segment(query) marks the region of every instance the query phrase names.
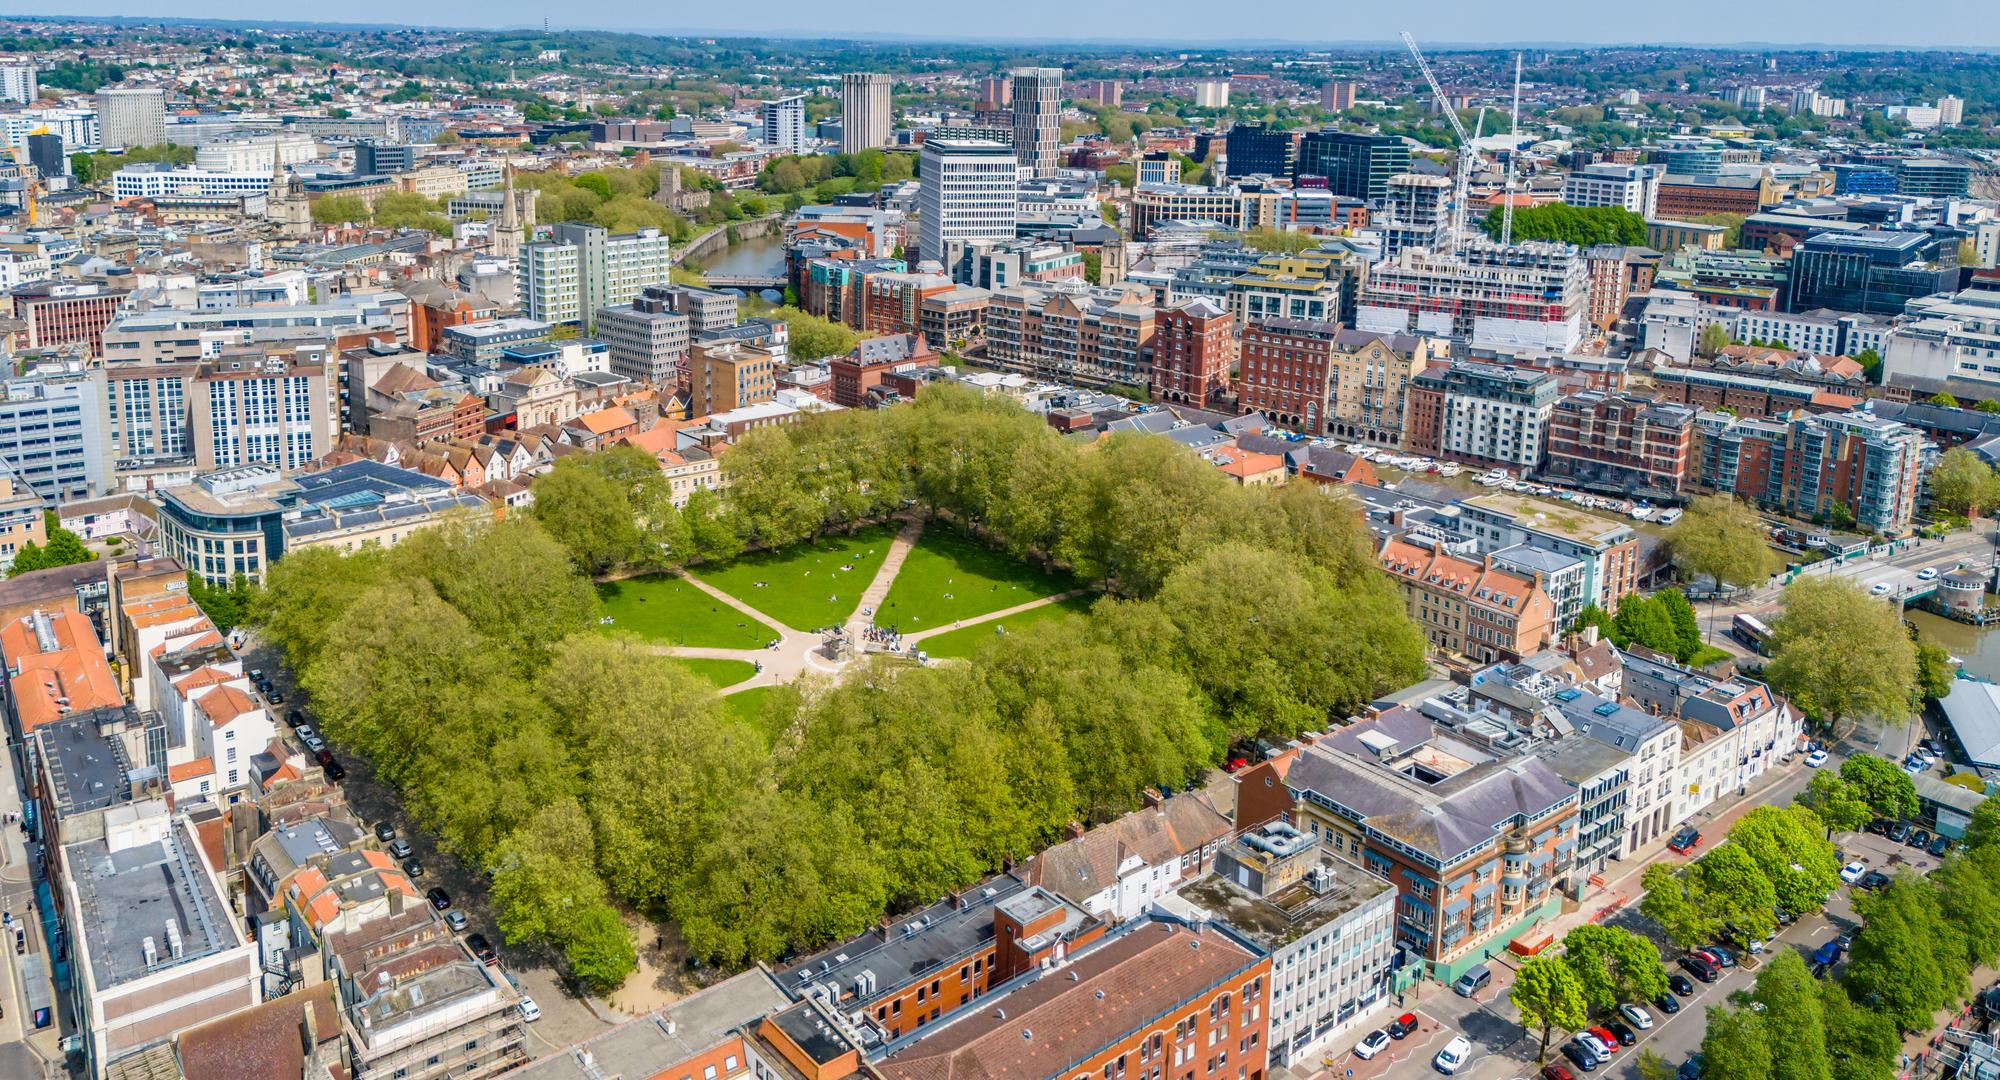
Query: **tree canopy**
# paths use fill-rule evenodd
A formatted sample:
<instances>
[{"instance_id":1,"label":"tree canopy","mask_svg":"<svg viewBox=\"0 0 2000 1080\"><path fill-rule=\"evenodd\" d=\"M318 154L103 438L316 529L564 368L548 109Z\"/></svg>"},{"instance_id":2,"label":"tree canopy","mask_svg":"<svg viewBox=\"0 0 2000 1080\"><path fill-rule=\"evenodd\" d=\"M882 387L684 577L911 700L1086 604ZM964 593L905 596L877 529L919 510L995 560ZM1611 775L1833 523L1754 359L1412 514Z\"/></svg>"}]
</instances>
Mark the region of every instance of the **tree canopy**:
<instances>
[{"instance_id":1,"label":"tree canopy","mask_svg":"<svg viewBox=\"0 0 2000 1080\"><path fill-rule=\"evenodd\" d=\"M55 511L44 511L46 545L26 543L15 553L7 571L7 577L14 577L31 571L72 565L97 559L97 554L89 550L80 536L73 531L60 527Z\"/></svg>"},{"instance_id":2,"label":"tree canopy","mask_svg":"<svg viewBox=\"0 0 2000 1080\"><path fill-rule=\"evenodd\" d=\"M1867 593L1849 579L1809 574L1787 585L1781 597L1784 612L1774 621L1768 648L1771 659L1764 672L1774 688L1788 695L1806 714L1830 728L1845 720L1868 715L1902 723L1909 717L1918 676L1915 647L1895 607Z\"/></svg>"}]
</instances>

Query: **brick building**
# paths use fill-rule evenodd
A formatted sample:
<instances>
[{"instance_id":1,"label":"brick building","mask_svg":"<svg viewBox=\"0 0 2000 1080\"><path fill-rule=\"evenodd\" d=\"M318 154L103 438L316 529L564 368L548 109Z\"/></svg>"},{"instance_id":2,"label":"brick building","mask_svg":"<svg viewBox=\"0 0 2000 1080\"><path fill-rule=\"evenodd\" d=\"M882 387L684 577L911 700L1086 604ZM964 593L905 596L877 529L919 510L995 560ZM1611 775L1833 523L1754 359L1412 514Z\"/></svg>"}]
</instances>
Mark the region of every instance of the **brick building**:
<instances>
[{"instance_id":1,"label":"brick building","mask_svg":"<svg viewBox=\"0 0 2000 1080\"><path fill-rule=\"evenodd\" d=\"M993 292L986 313L987 356L1003 367L1062 381L1096 385L1147 386L1145 363L1155 331L1156 314L1149 288L1093 287L1074 281L1015 286Z\"/></svg>"},{"instance_id":2,"label":"brick building","mask_svg":"<svg viewBox=\"0 0 2000 1080\"><path fill-rule=\"evenodd\" d=\"M1243 335L1237 384L1240 407L1246 412L1259 412L1277 425L1312 434L1324 434L1334 382L1334 350L1343 328L1337 323L1323 320L1276 318L1247 324Z\"/></svg>"},{"instance_id":3,"label":"brick building","mask_svg":"<svg viewBox=\"0 0 2000 1080\"><path fill-rule=\"evenodd\" d=\"M876 402L885 377L893 372L937 366L937 355L922 336L912 333L904 333L893 336L872 338L861 341L849 352L830 361L832 402L846 408L858 408Z\"/></svg>"},{"instance_id":4,"label":"brick building","mask_svg":"<svg viewBox=\"0 0 2000 1080\"><path fill-rule=\"evenodd\" d=\"M1337 437L1356 439L1377 445L1396 447L1403 445L1411 390L1415 381L1434 360L1448 356L1448 344L1440 339L1400 334L1383 334L1345 329L1335 336L1332 358L1334 374L1331 398L1327 412L1327 432Z\"/></svg>"},{"instance_id":5,"label":"brick building","mask_svg":"<svg viewBox=\"0 0 2000 1080\"><path fill-rule=\"evenodd\" d=\"M1229 375L1237 357L1233 317L1212 299L1198 297L1166 306L1156 313L1150 390L1156 400L1205 406L1213 405L1229 388Z\"/></svg>"},{"instance_id":6,"label":"brick building","mask_svg":"<svg viewBox=\"0 0 2000 1080\"><path fill-rule=\"evenodd\" d=\"M1483 663L1522 659L1552 644L1556 631L1553 603L1539 580L1496 568L1490 555L1479 559L1456 556L1442 549L1398 538L1385 542L1378 556L1382 568L1398 581L1408 610L1435 650L1462 655Z\"/></svg>"},{"instance_id":7,"label":"brick building","mask_svg":"<svg viewBox=\"0 0 2000 1080\"><path fill-rule=\"evenodd\" d=\"M1693 442L1694 410L1632 394L1589 390L1558 399L1551 416L1543 475L1575 485L1634 493L1676 494L1687 477Z\"/></svg>"}]
</instances>

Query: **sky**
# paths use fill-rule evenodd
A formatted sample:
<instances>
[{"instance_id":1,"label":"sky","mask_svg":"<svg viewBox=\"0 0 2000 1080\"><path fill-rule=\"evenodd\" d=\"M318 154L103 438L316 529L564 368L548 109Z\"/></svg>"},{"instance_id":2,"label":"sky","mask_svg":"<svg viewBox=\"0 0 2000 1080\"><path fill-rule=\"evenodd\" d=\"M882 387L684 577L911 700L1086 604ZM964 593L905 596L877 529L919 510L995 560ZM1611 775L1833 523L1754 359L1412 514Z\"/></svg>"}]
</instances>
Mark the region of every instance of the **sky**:
<instances>
[{"instance_id":1,"label":"sky","mask_svg":"<svg viewBox=\"0 0 2000 1080\"><path fill-rule=\"evenodd\" d=\"M789 36L905 36L931 40L1178 43L1277 42L1393 42L1404 28L1438 46L1525 43L1653 43L1961 47L2000 47L2000 14L1996 0L1800 0L1539 0L1530 4L1497 4L1487 0L1258 0L1240 5L1204 0L1008 0L1000 3L958 0L758 0L756 4L660 3L655 0L600 0L568 10L543 0L489 0L412 5L402 0L344 0L337 4L280 4L267 0L40 0L28 10L40 15L112 15L239 19L300 19L495 28L539 25L546 15L554 28Z\"/></svg>"}]
</instances>

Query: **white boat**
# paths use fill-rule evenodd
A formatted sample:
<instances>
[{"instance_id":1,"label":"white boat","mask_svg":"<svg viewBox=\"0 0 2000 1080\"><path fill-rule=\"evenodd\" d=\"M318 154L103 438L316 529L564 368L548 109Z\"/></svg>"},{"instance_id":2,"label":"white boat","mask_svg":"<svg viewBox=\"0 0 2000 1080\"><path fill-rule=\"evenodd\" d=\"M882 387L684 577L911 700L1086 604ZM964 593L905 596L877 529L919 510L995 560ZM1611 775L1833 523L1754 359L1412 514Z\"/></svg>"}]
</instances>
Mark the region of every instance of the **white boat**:
<instances>
[{"instance_id":1,"label":"white boat","mask_svg":"<svg viewBox=\"0 0 2000 1080\"><path fill-rule=\"evenodd\" d=\"M1659 512L1654 520L1659 525L1671 525L1678 521L1683 515L1683 511L1678 508L1668 508Z\"/></svg>"},{"instance_id":2,"label":"white boat","mask_svg":"<svg viewBox=\"0 0 2000 1080\"><path fill-rule=\"evenodd\" d=\"M1652 508L1643 506L1639 506L1631 509L1628 513L1634 520L1644 521L1650 518L1653 512Z\"/></svg>"},{"instance_id":3,"label":"white boat","mask_svg":"<svg viewBox=\"0 0 2000 1080\"><path fill-rule=\"evenodd\" d=\"M1454 477L1462 474L1464 470L1461 466L1450 463L1443 463L1438 468L1439 475L1446 477Z\"/></svg>"}]
</instances>

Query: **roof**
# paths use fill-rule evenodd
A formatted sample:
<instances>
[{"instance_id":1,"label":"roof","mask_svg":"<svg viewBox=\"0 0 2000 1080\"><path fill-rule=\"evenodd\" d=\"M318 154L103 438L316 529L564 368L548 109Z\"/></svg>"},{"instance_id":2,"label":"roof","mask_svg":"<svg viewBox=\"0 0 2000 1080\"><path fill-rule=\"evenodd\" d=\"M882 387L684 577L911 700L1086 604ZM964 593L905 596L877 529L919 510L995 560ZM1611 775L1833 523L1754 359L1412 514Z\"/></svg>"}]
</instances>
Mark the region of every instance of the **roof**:
<instances>
[{"instance_id":1,"label":"roof","mask_svg":"<svg viewBox=\"0 0 2000 1080\"><path fill-rule=\"evenodd\" d=\"M0 626L0 656L14 673L6 680L24 733L78 711L122 705L124 701L89 618L76 610L36 611Z\"/></svg>"},{"instance_id":2,"label":"roof","mask_svg":"<svg viewBox=\"0 0 2000 1080\"><path fill-rule=\"evenodd\" d=\"M1143 1023L1168 1014L1213 987L1261 962L1261 958L1230 937L1219 933L1200 934L1176 922L1148 921L1076 957L1059 973L1041 974L1011 992L988 994L985 1005L923 1028L918 1038L872 1064L883 1080L985 1080L1003 1077L1046 1077L1061 1074Z\"/></svg>"},{"instance_id":3,"label":"roof","mask_svg":"<svg viewBox=\"0 0 2000 1080\"><path fill-rule=\"evenodd\" d=\"M769 972L759 967L744 972L643 1017L625 1022L574 1047L588 1052L596 1068L586 1071L573 1051L545 1056L513 1075L519 1080L597 1080L602 1076L647 1077L663 1074L728 1038L732 1032L791 1004Z\"/></svg>"},{"instance_id":4,"label":"roof","mask_svg":"<svg viewBox=\"0 0 2000 1080\"><path fill-rule=\"evenodd\" d=\"M2000 686L1977 680L1959 679L1954 681L1951 692L1940 701L1940 706L1969 762L1979 767L2000 768Z\"/></svg>"},{"instance_id":5,"label":"roof","mask_svg":"<svg viewBox=\"0 0 2000 1080\"><path fill-rule=\"evenodd\" d=\"M290 994L230 1014L182 1033L177 1040L182 1072L189 1077L229 1077L233 1080L296 1080L305 1074L303 1042L304 1012L312 1009L317 1042L321 1044L341 1038L334 981L322 981Z\"/></svg>"},{"instance_id":6,"label":"roof","mask_svg":"<svg viewBox=\"0 0 2000 1080\"><path fill-rule=\"evenodd\" d=\"M1120 863L1135 855L1151 866L1177 865L1180 857L1228 837L1234 829L1232 815L1216 807L1214 783L1202 791L1168 796L1157 807L1141 809L1087 831L1083 836L1052 846L1033 858L1025 868L1028 880L1078 904L1116 885Z\"/></svg>"},{"instance_id":7,"label":"roof","mask_svg":"<svg viewBox=\"0 0 2000 1080\"><path fill-rule=\"evenodd\" d=\"M1332 870L1326 886L1317 890L1304 879L1266 897L1257 896L1217 874L1206 875L1181 888L1177 895L1187 906L1225 923L1270 953L1345 915L1395 887L1387 880L1339 857L1325 856L1316 865Z\"/></svg>"},{"instance_id":8,"label":"roof","mask_svg":"<svg viewBox=\"0 0 2000 1080\"><path fill-rule=\"evenodd\" d=\"M107 835L121 844L115 851L102 837L65 846L63 859L80 902L76 924L85 938L92 977L100 990L139 979L162 969L234 947L233 918L219 896L184 820L169 822L161 801L118 808L111 813L131 816L114 829L107 820ZM184 945L174 957L165 929L171 920ZM147 966L142 945L150 937L157 955L154 965Z\"/></svg>"},{"instance_id":9,"label":"roof","mask_svg":"<svg viewBox=\"0 0 2000 1080\"><path fill-rule=\"evenodd\" d=\"M595 435L601 436L613 431L636 426L637 420L628 410L616 406L580 415L568 422L569 425L584 429Z\"/></svg>"}]
</instances>

